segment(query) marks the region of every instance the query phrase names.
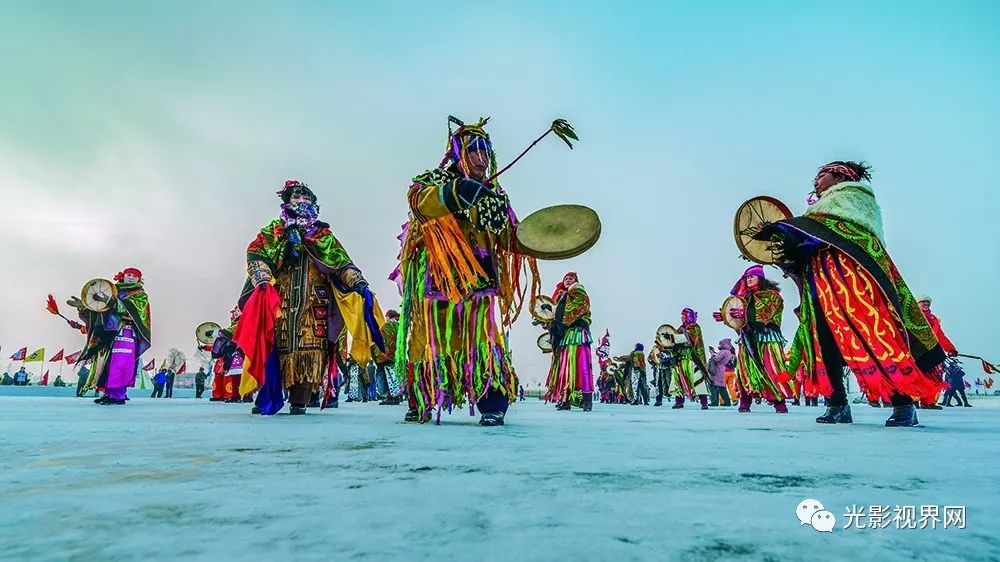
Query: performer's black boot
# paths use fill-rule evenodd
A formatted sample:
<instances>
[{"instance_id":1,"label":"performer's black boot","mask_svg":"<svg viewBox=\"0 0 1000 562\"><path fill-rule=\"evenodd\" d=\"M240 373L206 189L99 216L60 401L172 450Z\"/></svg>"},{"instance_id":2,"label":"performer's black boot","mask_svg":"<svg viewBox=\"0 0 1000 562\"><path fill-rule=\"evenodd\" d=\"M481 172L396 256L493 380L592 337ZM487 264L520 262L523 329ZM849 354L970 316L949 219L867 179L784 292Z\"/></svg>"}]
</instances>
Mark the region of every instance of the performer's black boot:
<instances>
[{"instance_id":1,"label":"performer's black boot","mask_svg":"<svg viewBox=\"0 0 1000 562\"><path fill-rule=\"evenodd\" d=\"M558 403L556 407L556 410L571 410L571 403L568 399L566 401Z\"/></svg>"},{"instance_id":2,"label":"performer's black boot","mask_svg":"<svg viewBox=\"0 0 1000 562\"><path fill-rule=\"evenodd\" d=\"M931 403L933 404L922 404L919 406L923 409L941 410L944 408L943 407L935 403Z\"/></svg>"},{"instance_id":3,"label":"performer's black boot","mask_svg":"<svg viewBox=\"0 0 1000 562\"><path fill-rule=\"evenodd\" d=\"M885 422L885 427L912 427L918 425L918 420L915 406L911 404L903 406L895 406L892 415Z\"/></svg>"},{"instance_id":4,"label":"performer's black boot","mask_svg":"<svg viewBox=\"0 0 1000 562\"><path fill-rule=\"evenodd\" d=\"M881 402L876 400L877 401L869 401L869 405L872 407L879 408L881 407Z\"/></svg>"},{"instance_id":5,"label":"performer's black boot","mask_svg":"<svg viewBox=\"0 0 1000 562\"><path fill-rule=\"evenodd\" d=\"M679 396L675 398L675 402L671 409L682 409L684 406L684 398Z\"/></svg>"},{"instance_id":6,"label":"performer's black boot","mask_svg":"<svg viewBox=\"0 0 1000 562\"><path fill-rule=\"evenodd\" d=\"M415 422L419 421L419 411L415 408L409 408L404 417L404 422Z\"/></svg>"},{"instance_id":7,"label":"performer's black boot","mask_svg":"<svg viewBox=\"0 0 1000 562\"><path fill-rule=\"evenodd\" d=\"M698 397L701 405L701 409L703 410L707 410L709 409L708 400L708 396L706 395L699 395Z\"/></svg>"},{"instance_id":8,"label":"performer's black boot","mask_svg":"<svg viewBox=\"0 0 1000 562\"><path fill-rule=\"evenodd\" d=\"M853 423L853 420L849 404L841 406L832 406L828 405L824 414L816 419L816 423L827 424L848 423Z\"/></svg>"},{"instance_id":9,"label":"performer's black boot","mask_svg":"<svg viewBox=\"0 0 1000 562\"><path fill-rule=\"evenodd\" d=\"M296 405L292 404L290 408L289 415L306 415L306 405Z\"/></svg>"},{"instance_id":10,"label":"performer's black boot","mask_svg":"<svg viewBox=\"0 0 1000 562\"><path fill-rule=\"evenodd\" d=\"M587 412L592 411L592 403L593 405L592 397L592 393L583 393L582 397L583 399L582 407L583 411Z\"/></svg>"},{"instance_id":11,"label":"performer's black boot","mask_svg":"<svg viewBox=\"0 0 1000 562\"><path fill-rule=\"evenodd\" d=\"M504 426L504 415L501 413L484 413L481 417L479 424L482 426L492 427L493 426Z\"/></svg>"}]
</instances>

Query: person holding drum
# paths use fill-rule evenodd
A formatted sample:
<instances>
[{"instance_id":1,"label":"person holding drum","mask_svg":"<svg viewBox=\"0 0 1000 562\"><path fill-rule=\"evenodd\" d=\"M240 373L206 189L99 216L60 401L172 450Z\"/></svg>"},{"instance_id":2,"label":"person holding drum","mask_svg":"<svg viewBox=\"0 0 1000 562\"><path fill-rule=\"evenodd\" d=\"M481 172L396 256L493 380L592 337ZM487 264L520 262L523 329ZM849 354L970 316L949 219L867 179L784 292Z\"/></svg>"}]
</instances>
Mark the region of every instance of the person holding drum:
<instances>
[{"instance_id":1,"label":"person holding drum","mask_svg":"<svg viewBox=\"0 0 1000 562\"><path fill-rule=\"evenodd\" d=\"M353 337L352 355L368 360L372 343L384 350L380 329L382 314L365 278L331 230L329 224L319 220L317 198L306 183L290 178L277 193L281 201L280 216L264 226L247 248L246 257L248 277L239 302L242 312L232 338L245 354L239 394L259 390L252 413L271 416L284 407L284 390L288 395L291 415L303 415L319 388L329 389L336 377L335 357L340 336L346 327Z\"/></svg>"},{"instance_id":2,"label":"person holding drum","mask_svg":"<svg viewBox=\"0 0 1000 562\"><path fill-rule=\"evenodd\" d=\"M739 297L745 302L745 308L736 307L714 313L714 318L721 323L726 314L740 321L741 326L737 331L739 338L737 356L737 384L739 396L739 412L750 412L752 401L763 399L770 403L778 413L788 413L786 399L794 396L784 357L784 339L781 333L781 321L784 303L777 284L766 279L763 267L757 264L747 269L730 294Z\"/></svg>"},{"instance_id":3,"label":"person holding drum","mask_svg":"<svg viewBox=\"0 0 1000 562\"><path fill-rule=\"evenodd\" d=\"M79 309L79 314L86 327L87 342L77 362L93 362L87 388L96 388L105 394L93 402L102 405L124 405L128 399L127 388L133 386L140 363L140 357L151 346L151 318L149 301L143 285L142 273L137 268L127 268L115 276L113 286L105 280L93 280L85 287L84 300L74 299L69 303ZM108 291L101 290L91 291L86 288L106 283Z\"/></svg>"},{"instance_id":4,"label":"person holding drum","mask_svg":"<svg viewBox=\"0 0 1000 562\"><path fill-rule=\"evenodd\" d=\"M524 270L535 270L535 261L520 252L515 237L516 218L507 196L497 181L487 181L496 175L496 159L490 138L484 127L488 119L481 119L477 124L461 124L448 138L445 155L438 167L417 176L406 193L412 217L407 228L400 258L400 270L403 288L400 325L401 335L396 355L396 370L408 385L409 407L404 420L427 422L436 410L439 424L441 410L469 405L470 416L478 406L482 426L502 426L510 402L516 399L518 383L507 341L508 329L520 311L524 293L520 284ZM537 277L532 280L532 298L537 292Z\"/></svg>"},{"instance_id":5,"label":"person holding drum","mask_svg":"<svg viewBox=\"0 0 1000 562\"><path fill-rule=\"evenodd\" d=\"M214 381L221 385L216 395L216 389L213 388L213 400L230 403L238 403L243 401L240 391L240 385L243 368L244 355L233 340L233 333L241 315L240 307L236 307L230 312L231 322L231 327L227 329L220 329L216 338L210 348L211 356L214 360L213 371L216 375Z\"/></svg>"},{"instance_id":6,"label":"person holding drum","mask_svg":"<svg viewBox=\"0 0 1000 562\"><path fill-rule=\"evenodd\" d=\"M547 325L553 346L551 366L546 383L548 389L545 395L545 400L555 402L557 410L571 410L571 396L578 393L581 398L581 406L584 411L592 411L593 378L591 350L592 338L590 327L591 322L589 297L575 272L568 272L557 286L552 296L556 306L553 320Z\"/></svg>"},{"instance_id":7,"label":"person holding drum","mask_svg":"<svg viewBox=\"0 0 1000 562\"><path fill-rule=\"evenodd\" d=\"M827 398L827 410L816 421L824 424L853 422L841 373L845 365L849 367L870 399L890 400L894 411L884 424L889 427L918 425L913 396L922 401L931 401L944 386L940 371L946 356L931 327L886 250L883 233L881 212L870 184L870 167L864 163L836 161L821 167L815 177L808 210L801 216L764 224L755 238L768 241L775 249L777 264L801 286L801 328L805 333L802 346L803 359L812 378L819 381Z\"/></svg>"},{"instance_id":8,"label":"person holding drum","mask_svg":"<svg viewBox=\"0 0 1000 562\"><path fill-rule=\"evenodd\" d=\"M915 297L924 316L930 325L937 339L946 355L951 358L957 357L958 352L955 346L943 331L939 318L931 311L931 298L926 295L920 295ZM943 409L940 405L936 403L937 397L935 397L935 402L931 403L925 400L920 402L920 408L931 409ZM951 372L950 367L946 367L946 371ZM964 395L964 387L962 391Z\"/></svg>"},{"instance_id":9,"label":"person holding drum","mask_svg":"<svg viewBox=\"0 0 1000 562\"><path fill-rule=\"evenodd\" d=\"M684 407L685 397L693 399L697 396L703 410L709 409L708 400L708 374L702 330L697 322L698 314L692 309L686 308L681 311L682 331L685 340L678 346L677 361L677 367L674 371L672 385L675 402L671 409L680 409Z\"/></svg>"}]
</instances>

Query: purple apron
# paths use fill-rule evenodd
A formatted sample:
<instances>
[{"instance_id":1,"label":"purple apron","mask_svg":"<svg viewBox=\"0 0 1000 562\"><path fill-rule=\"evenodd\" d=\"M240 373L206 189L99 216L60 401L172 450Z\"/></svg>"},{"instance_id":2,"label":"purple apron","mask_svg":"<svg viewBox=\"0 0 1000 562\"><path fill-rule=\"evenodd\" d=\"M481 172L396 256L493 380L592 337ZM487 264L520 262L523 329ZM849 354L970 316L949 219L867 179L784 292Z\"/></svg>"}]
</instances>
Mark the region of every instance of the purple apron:
<instances>
[{"instance_id":1,"label":"purple apron","mask_svg":"<svg viewBox=\"0 0 1000 562\"><path fill-rule=\"evenodd\" d=\"M226 373L226 376L238 376L242 375L243 369L244 356L243 353L238 352L233 354L230 366Z\"/></svg>"},{"instance_id":2,"label":"purple apron","mask_svg":"<svg viewBox=\"0 0 1000 562\"><path fill-rule=\"evenodd\" d=\"M109 363L107 381L105 385L109 396L118 399L125 398L125 388L134 385L136 374L136 363L137 341L134 335L133 328L129 325L124 325L113 341Z\"/></svg>"}]
</instances>

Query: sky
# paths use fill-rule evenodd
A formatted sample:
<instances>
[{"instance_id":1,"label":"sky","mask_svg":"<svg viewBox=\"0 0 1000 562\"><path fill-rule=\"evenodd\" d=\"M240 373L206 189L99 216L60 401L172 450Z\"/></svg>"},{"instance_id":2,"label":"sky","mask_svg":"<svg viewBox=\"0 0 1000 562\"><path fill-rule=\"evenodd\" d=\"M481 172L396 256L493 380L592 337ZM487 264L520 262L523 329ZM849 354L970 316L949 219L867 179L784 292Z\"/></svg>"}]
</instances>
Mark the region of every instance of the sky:
<instances>
[{"instance_id":1,"label":"sky","mask_svg":"<svg viewBox=\"0 0 1000 562\"><path fill-rule=\"evenodd\" d=\"M574 203L594 207L604 223L601 242L579 258L540 264L546 293L568 271L576 271L592 298L594 335L610 330L615 353L650 341L660 323L677 323L683 307L698 309L709 344L732 333L710 319L748 263L741 259L732 237L732 213L748 197L771 194L801 214L817 167L831 160L865 160L873 164L873 186L882 207L889 251L914 293L929 293L946 331L962 352L1000 359L989 312L1000 272L995 164L1000 158L1000 41L992 28L1000 9L995 2L471 2L3 2L0 29L0 242L5 273L0 299L0 368L17 348L76 351L83 338L44 310L50 291L62 303L92 277L110 277L128 265L143 270L153 312L153 348L147 357L162 359L171 346L193 354L195 326L207 320L225 324L243 283L246 245L279 208L274 192L289 176L306 180L317 194L326 220L373 285L385 309L399 305L398 293L386 278L395 265L409 179L441 160L449 114L468 120L491 115L490 130L502 165L559 117L573 123L581 139L572 152L554 138L543 143L503 177L519 216L553 204ZM511 332L514 360L522 379L532 386L544 380L548 359L534 347L539 331L525 314ZM798 298L791 284L782 283L789 308L783 328L790 339Z\"/></svg>"}]
</instances>

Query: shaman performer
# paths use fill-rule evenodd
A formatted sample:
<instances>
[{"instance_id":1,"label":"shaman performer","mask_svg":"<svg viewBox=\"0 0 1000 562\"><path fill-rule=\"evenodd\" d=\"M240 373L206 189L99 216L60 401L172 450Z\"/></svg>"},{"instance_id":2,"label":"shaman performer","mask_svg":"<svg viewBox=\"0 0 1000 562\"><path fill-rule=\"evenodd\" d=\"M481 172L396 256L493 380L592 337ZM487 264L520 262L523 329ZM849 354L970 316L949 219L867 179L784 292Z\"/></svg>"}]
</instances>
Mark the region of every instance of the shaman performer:
<instances>
[{"instance_id":1,"label":"shaman performer","mask_svg":"<svg viewBox=\"0 0 1000 562\"><path fill-rule=\"evenodd\" d=\"M941 326L940 320L931 310L931 298L925 295L921 295L916 298L921 311L933 330L936 337L946 355L951 358L955 358L958 354L957 349L951 341L945 334ZM929 409L942 409L941 406L936 404L936 398L934 403L929 403L926 398L920 401L920 408ZM949 374L955 372L953 366L954 362L948 362L944 370ZM964 387L962 391L964 395Z\"/></svg>"},{"instance_id":2,"label":"shaman performer","mask_svg":"<svg viewBox=\"0 0 1000 562\"><path fill-rule=\"evenodd\" d=\"M151 318L148 297L143 287L142 273L137 268L127 268L114 277L117 299L107 311L99 313L76 305L86 327L87 341L77 363L92 362L87 388L96 388L105 394L93 402L103 405L124 405L127 400L127 388L134 385L139 366L140 357L151 346Z\"/></svg>"},{"instance_id":3,"label":"shaman performer","mask_svg":"<svg viewBox=\"0 0 1000 562\"><path fill-rule=\"evenodd\" d=\"M913 397L930 402L944 386L940 371L946 355L913 296L885 249L881 212L870 184L870 169L865 163L835 161L822 167L816 175L809 208L803 215L766 226L758 237L776 242L782 268L801 286L801 329L805 335L796 339L811 377L818 381L827 400L827 411L816 420L820 423L852 423L852 418L841 374L845 365L854 373L868 399L890 401L894 412L884 424L889 427L918 425Z\"/></svg>"},{"instance_id":4,"label":"shaman performer","mask_svg":"<svg viewBox=\"0 0 1000 562\"><path fill-rule=\"evenodd\" d=\"M781 322L784 304L778 285L766 279L763 267L757 264L747 269L730 293L746 299L746 310L734 309L730 311L733 317L746 320L745 327L737 331L739 339L737 357L737 384L739 395L738 412L750 412L752 400L764 399L779 413L788 413L786 399L795 395L790 385L791 377L788 373L784 358L784 339L781 333ZM716 312L713 317L720 323L723 319L722 312Z\"/></svg>"},{"instance_id":5,"label":"shaman performer","mask_svg":"<svg viewBox=\"0 0 1000 562\"><path fill-rule=\"evenodd\" d=\"M673 376L674 364L675 362L672 350L661 346L655 342L649 353L648 360L650 366L653 374L653 384L656 389L654 406L662 406L664 396L669 396L670 383Z\"/></svg>"},{"instance_id":6,"label":"shaman performer","mask_svg":"<svg viewBox=\"0 0 1000 562\"><path fill-rule=\"evenodd\" d=\"M233 339L245 354L240 395L260 388L253 413L272 415L284 406L283 389L287 389L291 415L303 415L313 396L322 386L327 391L335 379L337 342L345 326L353 336L352 355L359 349L363 358L369 354L372 342L384 349L380 332L381 312L361 272L325 222L320 221L316 194L304 183L290 178L277 193L281 200L280 216L266 225L249 245L247 251L248 278L240 300L242 311Z\"/></svg>"},{"instance_id":7,"label":"shaman performer","mask_svg":"<svg viewBox=\"0 0 1000 562\"><path fill-rule=\"evenodd\" d=\"M497 181L487 182L497 169L494 151L483 119L474 125L461 125L449 136L445 156L437 168L416 176L407 193L412 218L407 226L400 267L403 286L399 337L396 353L396 372L406 382L410 404L404 420L427 422L436 409L438 424L442 409L462 408L468 403L470 416L478 406L483 426L502 426L510 401L516 400L518 384L506 336L523 303L522 274L529 268L533 274L531 297L539 292L534 260L518 252L514 234L517 222L508 197Z\"/></svg>"},{"instance_id":8,"label":"shaman performer","mask_svg":"<svg viewBox=\"0 0 1000 562\"><path fill-rule=\"evenodd\" d=\"M644 347L642 343L637 343L633 351L627 357L627 362L625 368L631 382L631 387L633 398L630 405L649 405L649 389L647 381L646 365L644 352Z\"/></svg>"},{"instance_id":9,"label":"shaman performer","mask_svg":"<svg viewBox=\"0 0 1000 562\"><path fill-rule=\"evenodd\" d=\"M684 407L685 397L693 399L697 396L703 410L709 409L708 402L708 375L705 350L701 326L697 322L698 314L692 309L686 308L681 311L681 330L685 337L685 342L679 346L677 353L677 368L675 368L672 383L675 402L671 409L679 409Z\"/></svg>"},{"instance_id":10,"label":"shaman performer","mask_svg":"<svg viewBox=\"0 0 1000 562\"><path fill-rule=\"evenodd\" d=\"M213 395L212 400L236 403L243 401L240 392L240 383L243 370L244 354L233 340L233 333L239 320L241 312L238 306L230 312L231 327L227 329L222 329L211 348L211 355L215 362L213 368L214 377L213 384L221 384L217 397L217 389L213 387Z\"/></svg>"},{"instance_id":11,"label":"shaman performer","mask_svg":"<svg viewBox=\"0 0 1000 562\"><path fill-rule=\"evenodd\" d=\"M593 376L591 351L592 337L590 330L591 318L590 313L590 301L585 288L581 285L575 272L568 272L557 286L552 296L556 306L554 318L547 326L553 346L551 365L546 384L548 388L545 399L556 403L556 410L571 410L571 395L580 394L583 411L592 410Z\"/></svg>"},{"instance_id":12,"label":"shaman performer","mask_svg":"<svg viewBox=\"0 0 1000 562\"><path fill-rule=\"evenodd\" d=\"M634 400L635 393L632 381L632 370L630 364L631 355L627 354L613 359L613 364L616 368L614 379L614 403L623 404L631 404Z\"/></svg>"},{"instance_id":13,"label":"shaman performer","mask_svg":"<svg viewBox=\"0 0 1000 562\"><path fill-rule=\"evenodd\" d=\"M373 355L376 368L376 379L377 385L385 394L385 398L378 403L382 405L398 405L401 400L400 386L393 369L399 324L399 313L395 310L387 310L386 319L382 329L382 336L385 343L385 352L374 348Z\"/></svg>"}]
</instances>

